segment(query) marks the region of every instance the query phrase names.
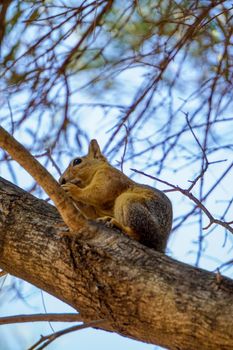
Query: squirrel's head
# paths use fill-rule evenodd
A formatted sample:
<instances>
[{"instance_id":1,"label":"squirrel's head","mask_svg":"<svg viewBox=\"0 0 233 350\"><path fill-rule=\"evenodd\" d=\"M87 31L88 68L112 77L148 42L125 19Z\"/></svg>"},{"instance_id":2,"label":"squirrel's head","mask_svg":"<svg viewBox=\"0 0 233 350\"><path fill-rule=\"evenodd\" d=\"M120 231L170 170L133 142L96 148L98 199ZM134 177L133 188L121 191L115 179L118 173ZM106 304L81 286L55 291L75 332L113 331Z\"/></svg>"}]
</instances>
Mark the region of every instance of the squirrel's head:
<instances>
[{"instance_id":1,"label":"squirrel's head","mask_svg":"<svg viewBox=\"0 0 233 350\"><path fill-rule=\"evenodd\" d=\"M61 176L59 180L59 184L64 184L68 182L71 182L78 185L80 187L85 187L91 180L97 170L102 166L107 163L107 159L103 155L98 144L97 140L94 139L90 141L88 152L86 156L76 158L71 161L68 167Z\"/></svg>"}]
</instances>

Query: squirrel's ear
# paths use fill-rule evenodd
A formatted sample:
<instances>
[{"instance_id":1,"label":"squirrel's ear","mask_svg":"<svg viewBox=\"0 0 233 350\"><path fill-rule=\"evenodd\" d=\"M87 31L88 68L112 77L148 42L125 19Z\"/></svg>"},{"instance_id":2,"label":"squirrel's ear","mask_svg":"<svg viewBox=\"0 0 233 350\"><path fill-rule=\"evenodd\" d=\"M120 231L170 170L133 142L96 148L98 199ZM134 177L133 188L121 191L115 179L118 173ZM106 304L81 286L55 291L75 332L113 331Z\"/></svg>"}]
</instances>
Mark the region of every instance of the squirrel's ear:
<instances>
[{"instance_id":1,"label":"squirrel's ear","mask_svg":"<svg viewBox=\"0 0 233 350\"><path fill-rule=\"evenodd\" d=\"M93 139L94 140L91 140L89 145L88 156L94 158L99 159L106 160L106 159L101 152L100 148L98 144L97 140Z\"/></svg>"}]
</instances>

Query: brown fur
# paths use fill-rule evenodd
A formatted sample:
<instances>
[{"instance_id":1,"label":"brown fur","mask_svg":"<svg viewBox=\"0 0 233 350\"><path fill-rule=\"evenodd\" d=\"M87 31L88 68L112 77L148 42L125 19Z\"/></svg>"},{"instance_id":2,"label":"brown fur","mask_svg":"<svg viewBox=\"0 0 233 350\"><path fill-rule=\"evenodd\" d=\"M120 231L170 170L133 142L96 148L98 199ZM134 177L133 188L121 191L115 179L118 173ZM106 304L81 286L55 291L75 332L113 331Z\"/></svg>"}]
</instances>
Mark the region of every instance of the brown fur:
<instances>
[{"instance_id":1,"label":"brown fur","mask_svg":"<svg viewBox=\"0 0 233 350\"><path fill-rule=\"evenodd\" d=\"M82 213L88 218L100 220L117 227L130 237L141 242L141 243L160 251L164 251L171 228L172 218L172 208L169 199L160 191L151 187L134 182L120 171L110 165L107 160L102 154L96 139L90 142L88 154L72 161L61 177L59 181L63 187L75 202ZM75 161L80 162L80 164L75 165Z\"/></svg>"}]
</instances>

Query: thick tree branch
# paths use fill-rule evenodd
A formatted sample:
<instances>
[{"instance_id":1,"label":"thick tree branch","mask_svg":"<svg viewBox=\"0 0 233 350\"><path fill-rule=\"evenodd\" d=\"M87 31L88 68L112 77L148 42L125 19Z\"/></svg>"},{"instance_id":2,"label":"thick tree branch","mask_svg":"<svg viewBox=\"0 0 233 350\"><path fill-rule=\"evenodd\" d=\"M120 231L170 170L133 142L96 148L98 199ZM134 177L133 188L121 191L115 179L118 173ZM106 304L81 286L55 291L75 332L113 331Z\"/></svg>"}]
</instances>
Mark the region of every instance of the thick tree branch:
<instances>
[{"instance_id":1,"label":"thick tree branch","mask_svg":"<svg viewBox=\"0 0 233 350\"><path fill-rule=\"evenodd\" d=\"M91 223L84 228L87 234L85 240L77 239L75 235L61 238L56 226L61 220L55 208L41 200L37 199L4 180L0 180L0 264L1 268L41 288L72 306L79 311L84 322L104 319L108 323L97 326L132 338L173 349L190 350L200 349L205 350L230 350L233 346L232 336L233 330L233 282L225 277L217 278L215 274L175 261L164 255L145 247L116 231L110 230L99 224Z\"/></svg>"}]
</instances>

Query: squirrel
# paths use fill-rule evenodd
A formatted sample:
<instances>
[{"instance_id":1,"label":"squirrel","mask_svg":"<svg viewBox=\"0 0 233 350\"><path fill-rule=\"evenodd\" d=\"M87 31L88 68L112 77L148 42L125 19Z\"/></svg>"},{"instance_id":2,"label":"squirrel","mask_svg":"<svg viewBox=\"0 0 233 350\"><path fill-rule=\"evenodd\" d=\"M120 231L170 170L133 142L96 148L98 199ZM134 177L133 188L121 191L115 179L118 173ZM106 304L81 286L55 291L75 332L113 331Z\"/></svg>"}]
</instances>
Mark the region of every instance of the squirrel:
<instances>
[{"instance_id":1,"label":"squirrel","mask_svg":"<svg viewBox=\"0 0 233 350\"><path fill-rule=\"evenodd\" d=\"M172 206L170 201L164 193L147 185L140 184L127 177L124 173L112 166L101 152L100 148L96 140L91 140L87 156L75 158L61 176L59 182L63 188L73 200L84 217L88 219L95 219L106 223L110 226L119 228L123 233L146 246L164 253L171 228L172 222Z\"/></svg>"}]
</instances>

